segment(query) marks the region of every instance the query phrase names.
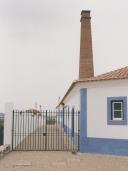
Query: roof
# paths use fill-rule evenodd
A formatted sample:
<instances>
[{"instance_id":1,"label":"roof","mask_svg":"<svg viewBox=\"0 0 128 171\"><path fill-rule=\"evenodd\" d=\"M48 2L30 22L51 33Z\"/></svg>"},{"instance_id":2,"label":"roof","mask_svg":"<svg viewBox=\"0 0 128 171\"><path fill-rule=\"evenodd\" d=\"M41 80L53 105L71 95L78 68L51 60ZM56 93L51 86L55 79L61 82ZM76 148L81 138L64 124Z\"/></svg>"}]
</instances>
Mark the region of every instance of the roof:
<instances>
[{"instance_id":1,"label":"roof","mask_svg":"<svg viewBox=\"0 0 128 171\"><path fill-rule=\"evenodd\" d=\"M30 109L25 110L25 112L32 113L40 113L40 111L36 109L32 108Z\"/></svg>"},{"instance_id":2,"label":"roof","mask_svg":"<svg viewBox=\"0 0 128 171\"><path fill-rule=\"evenodd\" d=\"M87 82L100 81L115 80L124 79L128 79L128 66L125 67L111 71L97 76L85 79L79 80L74 81L71 85L66 93L60 102L58 106L62 104L64 100L68 95L73 88L77 83L82 83Z\"/></svg>"},{"instance_id":3,"label":"roof","mask_svg":"<svg viewBox=\"0 0 128 171\"><path fill-rule=\"evenodd\" d=\"M98 81L105 80L120 79L124 79L128 78L128 66L125 66L127 67L122 68L112 71L99 75L92 78L89 78L88 81Z\"/></svg>"}]
</instances>

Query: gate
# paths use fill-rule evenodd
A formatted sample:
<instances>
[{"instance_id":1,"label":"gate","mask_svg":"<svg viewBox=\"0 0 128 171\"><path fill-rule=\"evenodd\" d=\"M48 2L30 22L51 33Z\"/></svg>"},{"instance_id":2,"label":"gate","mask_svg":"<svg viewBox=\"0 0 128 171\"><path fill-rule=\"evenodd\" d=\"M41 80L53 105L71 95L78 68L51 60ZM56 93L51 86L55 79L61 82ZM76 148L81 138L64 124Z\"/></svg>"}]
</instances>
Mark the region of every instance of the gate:
<instances>
[{"instance_id":1,"label":"gate","mask_svg":"<svg viewBox=\"0 0 128 171\"><path fill-rule=\"evenodd\" d=\"M3 145L4 131L4 114L1 114L0 112L0 145Z\"/></svg>"},{"instance_id":2,"label":"gate","mask_svg":"<svg viewBox=\"0 0 128 171\"><path fill-rule=\"evenodd\" d=\"M70 109L66 110L62 109L64 110L48 111L49 110L43 111L39 111L35 110L31 111L19 111L17 110L13 111L13 118L12 137L12 150L17 151L78 151L79 149L79 117L80 113L79 111L69 110Z\"/></svg>"}]
</instances>

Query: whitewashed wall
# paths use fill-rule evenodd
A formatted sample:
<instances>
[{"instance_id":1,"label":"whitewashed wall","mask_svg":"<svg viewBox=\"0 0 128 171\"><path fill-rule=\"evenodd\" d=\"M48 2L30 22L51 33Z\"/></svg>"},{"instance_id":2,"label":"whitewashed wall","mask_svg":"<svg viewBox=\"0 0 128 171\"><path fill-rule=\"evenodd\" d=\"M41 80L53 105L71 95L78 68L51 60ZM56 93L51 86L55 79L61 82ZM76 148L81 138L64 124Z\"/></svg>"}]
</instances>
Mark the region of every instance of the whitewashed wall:
<instances>
[{"instance_id":1,"label":"whitewashed wall","mask_svg":"<svg viewBox=\"0 0 128 171\"><path fill-rule=\"evenodd\" d=\"M65 100L64 99L64 103L67 107L68 105L70 109L73 107L76 109L74 110L79 110L80 108L80 98L79 87L77 84L72 90Z\"/></svg>"},{"instance_id":2,"label":"whitewashed wall","mask_svg":"<svg viewBox=\"0 0 128 171\"><path fill-rule=\"evenodd\" d=\"M4 145L8 144L9 145L13 144L12 143L12 117L13 107L13 103L9 102L5 104L5 110L4 114L5 112L4 119Z\"/></svg>"},{"instance_id":3,"label":"whitewashed wall","mask_svg":"<svg viewBox=\"0 0 128 171\"><path fill-rule=\"evenodd\" d=\"M74 117L74 132L78 133L76 132L78 132L78 118L76 112L78 112L80 109L80 96L79 89L79 85L78 85L74 87L68 96L65 100L64 102L65 106L69 107L70 111L68 123L67 120L66 116L65 118L65 125L69 126L67 127L71 129L72 127L72 121L71 110L73 107L75 112Z\"/></svg>"},{"instance_id":4,"label":"whitewashed wall","mask_svg":"<svg viewBox=\"0 0 128 171\"><path fill-rule=\"evenodd\" d=\"M80 89L83 88L87 88L87 135L88 137L101 138L107 138L124 139L128 139L128 126L126 125L107 125L107 97L111 97L116 96L114 97L121 96L128 96L128 81L127 79L125 80L118 80L102 81L92 82L77 84L73 89L65 100L64 103L69 106L76 106L74 107L80 109Z\"/></svg>"},{"instance_id":5,"label":"whitewashed wall","mask_svg":"<svg viewBox=\"0 0 128 171\"><path fill-rule=\"evenodd\" d=\"M128 139L128 126L126 125L107 125L107 97L122 96L128 96L128 80L118 80L116 81L102 81L98 82L88 85L88 92L87 99L88 97L87 108L87 114L88 112L87 121L87 135L88 137L105 138L127 139Z\"/></svg>"}]
</instances>

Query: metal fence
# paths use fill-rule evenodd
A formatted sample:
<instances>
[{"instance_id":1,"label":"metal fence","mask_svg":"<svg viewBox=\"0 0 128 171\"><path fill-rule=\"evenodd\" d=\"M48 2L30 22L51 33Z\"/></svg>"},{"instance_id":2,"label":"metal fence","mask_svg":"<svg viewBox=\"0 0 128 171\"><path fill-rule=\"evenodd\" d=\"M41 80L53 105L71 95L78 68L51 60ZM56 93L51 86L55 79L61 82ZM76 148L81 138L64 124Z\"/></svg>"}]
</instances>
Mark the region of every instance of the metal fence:
<instances>
[{"instance_id":1,"label":"metal fence","mask_svg":"<svg viewBox=\"0 0 128 171\"><path fill-rule=\"evenodd\" d=\"M4 133L4 114L0 113L0 145L3 145Z\"/></svg>"},{"instance_id":2,"label":"metal fence","mask_svg":"<svg viewBox=\"0 0 128 171\"><path fill-rule=\"evenodd\" d=\"M79 118L80 112L78 111L71 110L67 110L45 111L36 111L38 112L32 111L34 112L19 111L17 110L13 111L13 120L12 139L12 148L13 150L30 151L78 151L79 149Z\"/></svg>"}]
</instances>

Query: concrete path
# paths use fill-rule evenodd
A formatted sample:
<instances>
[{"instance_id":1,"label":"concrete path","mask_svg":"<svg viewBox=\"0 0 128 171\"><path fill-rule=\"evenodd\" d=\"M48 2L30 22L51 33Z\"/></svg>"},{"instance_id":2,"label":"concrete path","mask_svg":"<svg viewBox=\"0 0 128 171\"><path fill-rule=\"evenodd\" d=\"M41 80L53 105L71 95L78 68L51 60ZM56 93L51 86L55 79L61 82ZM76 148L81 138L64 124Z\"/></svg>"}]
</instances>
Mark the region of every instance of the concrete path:
<instances>
[{"instance_id":1,"label":"concrete path","mask_svg":"<svg viewBox=\"0 0 128 171\"><path fill-rule=\"evenodd\" d=\"M7 155L1 160L0 161L0 171L128 171L128 157L107 156L103 155L89 154L79 154L79 153L75 155L69 152L43 152L39 151L41 152L12 152Z\"/></svg>"},{"instance_id":2,"label":"concrete path","mask_svg":"<svg viewBox=\"0 0 128 171\"><path fill-rule=\"evenodd\" d=\"M15 136L14 137L14 147L16 144L16 150L31 150L40 151L51 150L49 151L56 150L61 150L59 151L66 150L78 150L78 146L76 145L75 147L75 142L74 144L72 140L71 142L71 133L66 134L64 131L64 129L59 127L56 125L49 125L48 123L47 128L47 136L43 136L43 135L46 131L46 125L43 126L37 129L32 133L31 134L27 134L27 136L24 134L18 134ZM21 140L19 139L23 139L20 144L17 143ZM76 141L78 142L78 137L76 137ZM14 149L15 151L15 148Z\"/></svg>"}]
</instances>

